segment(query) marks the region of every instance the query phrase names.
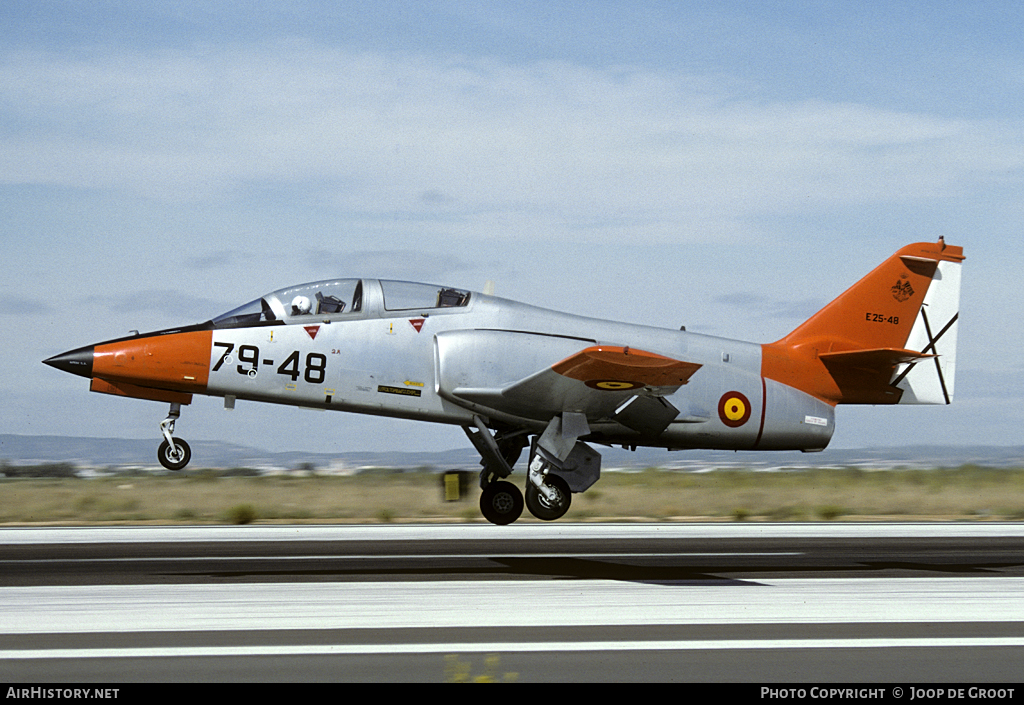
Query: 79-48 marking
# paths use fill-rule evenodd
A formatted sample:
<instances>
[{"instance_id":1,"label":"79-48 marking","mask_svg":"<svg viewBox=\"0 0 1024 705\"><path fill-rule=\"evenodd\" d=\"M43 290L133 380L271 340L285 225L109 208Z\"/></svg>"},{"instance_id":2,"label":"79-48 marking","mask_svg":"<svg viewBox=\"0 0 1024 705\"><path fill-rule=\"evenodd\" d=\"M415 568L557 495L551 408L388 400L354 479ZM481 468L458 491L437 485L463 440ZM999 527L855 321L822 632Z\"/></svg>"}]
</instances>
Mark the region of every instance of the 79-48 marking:
<instances>
[{"instance_id":1,"label":"79-48 marking","mask_svg":"<svg viewBox=\"0 0 1024 705\"><path fill-rule=\"evenodd\" d=\"M276 368L277 374L288 376L294 383L301 375L306 382L313 384L319 384L325 382L327 357L320 353L311 352L305 355L304 366L299 363L303 362L301 352L296 350L291 352L281 365ZM247 376L255 376L258 370L260 361L260 351L258 346L242 345L238 349L238 359L241 364L236 365L236 371L240 374ZM222 354L212 369L213 372L219 371L227 360L228 356L234 349L234 343L216 342L212 345L224 349ZM273 361L268 359L262 361L268 365L272 365Z\"/></svg>"}]
</instances>

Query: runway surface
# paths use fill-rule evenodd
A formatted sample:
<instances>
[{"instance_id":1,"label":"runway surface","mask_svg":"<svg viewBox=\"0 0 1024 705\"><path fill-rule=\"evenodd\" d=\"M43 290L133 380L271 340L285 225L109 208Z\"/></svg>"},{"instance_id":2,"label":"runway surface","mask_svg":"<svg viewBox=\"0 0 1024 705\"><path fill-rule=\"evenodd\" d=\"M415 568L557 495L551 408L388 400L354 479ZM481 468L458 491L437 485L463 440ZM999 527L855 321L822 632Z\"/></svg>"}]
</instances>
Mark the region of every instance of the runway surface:
<instances>
[{"instance_id":1,"label":"runway surface","mask_svg":"<svg viewBox=\"0 0 1024 705\"><path fill-rule=\"evenodd\" d=\"M627 681L973 683L1018 681L1024 659L1024 524L735 524L543 524L438 526L22 528L0 529L0 679L6 682L255 681Z\"/></svg>"}]
</instances>

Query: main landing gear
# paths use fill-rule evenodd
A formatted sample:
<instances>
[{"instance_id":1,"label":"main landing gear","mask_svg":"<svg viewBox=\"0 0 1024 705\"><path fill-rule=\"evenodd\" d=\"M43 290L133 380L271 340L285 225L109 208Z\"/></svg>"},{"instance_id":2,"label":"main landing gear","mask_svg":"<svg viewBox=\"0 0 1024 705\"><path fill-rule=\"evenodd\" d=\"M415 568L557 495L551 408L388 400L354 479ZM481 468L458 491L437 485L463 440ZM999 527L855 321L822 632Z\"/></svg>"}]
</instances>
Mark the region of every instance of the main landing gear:
<instances>
[{"instance_id":1,"label":"main landing gear","mask_svg":"<svg viewBox=\"0 0 1024 705\"><path fill-rule=\"evenodd\" d=\"M160 423L160 428L164 438L158 449L157 454L159 462L166 468L173 471L181 470L188 464L191 458L191 450L187 442L173 437L175 422L180 416L180 403L171 403L169 413L166 419Z\"/></svg>"},{"instance_id":2,"label":"main landing gear","mask_svg":"<svg viewBox=\"0 0 1024 705\"><path fill-rule=\"evenodd\" d=\"M571 502L571 492L567 482L557 475L548 475L544 486L537 488L532 482L528 480L525 496L525 504L528 509L536 518L546 521L551 521L561 518L569 509Z\"/></svg>"},{"instance_id":3,"label":"main landing gear","mask_svg":"<svg viewBox=\"0 0 1024 705\"><path fill-rule=\"evenodd\" d=\"M563 517L570 507L572 492L568 483L561 477L551 472L556 466L535 447L531 452L530 465L527 478L525 497L518 487L505 479L513 472L512 467L527 444L526 433L521 431L501 432L492 436L481 418L475 417L476 431L465 426L465 431L482 456L480 509L484 517L490 522L497 525L507 525L516 521L522 514L524 507L537 518L548 522Z\"/></svg>"},{"instance_id":4,"label":"main landing gear","mask_svg":"<svg viewBox=\"0 0 1024 705\"><path fill-rule=\"evenodd\" d=\"M488 521L497 525L509 525L520 517L525 506L534 517L546 521L553 521L565 515L571 505L571 492L567 483L559 476L549 475L545 488L539 489L528 482L525 497L518 487L510 482L502 480L492 482L483 489L480 499L480 511ZM544 494L543 489L549 490L548 495Z\"/></svg>"},{"instance_id":5,"label":"main landing gear","mask_svg":"<svg viewBox=\"0 0 1024 705\"><path fill-rule=\"evenodd\" d=\"M498 525L506 525L515 521L521 516L524 506L524 496L517 486L508 481L493 481L483 489L480 499L480 508L483 515L489 522Z\"/></svg>"}]
</instances>

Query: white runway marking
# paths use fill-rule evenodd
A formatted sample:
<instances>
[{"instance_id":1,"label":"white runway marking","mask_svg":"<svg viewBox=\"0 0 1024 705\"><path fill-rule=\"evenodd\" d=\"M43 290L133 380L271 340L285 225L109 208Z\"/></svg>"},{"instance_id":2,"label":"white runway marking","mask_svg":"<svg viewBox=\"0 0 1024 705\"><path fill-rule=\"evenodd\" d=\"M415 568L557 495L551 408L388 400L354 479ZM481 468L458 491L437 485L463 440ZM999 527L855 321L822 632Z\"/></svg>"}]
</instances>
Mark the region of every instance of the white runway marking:
<instances>
[{"instance_id":1,"label":"white runway marking","mask_svg":"<svg viewBox=\"0 0 1024 705\"><path fill-rule=\"evenodd\" d=\"M638 552L618 553L509 553L493 552L476 554L466 553L440 554L386 554L358 555L346 554L257 556L127 557L23 559L0 560L0 566L7 564L30 564L125 563L179 562L184 563L217 562L238 562L242 563L258 561L274 562L301 561L396 560L419 560L430 562L441 560L493 560L499 558L532 559L581 559L586 560L609 559L662 558L693 557L697 558L718 557L769 557L806 555L800 552L647 552L642 550Z\"/></svg>"},{"instance_id":2,"label":"white runway marking","mask_svg":"<svg viewBox=\"0 0 1024 705\"><path fill-rule=\"evenodd\" d=\"M0 528L0 544L81 543L297 541L397 541L494 540L635 539L671 538L675 539L740 538L863 538L1024 537L1024 523L1003 522L911 523L748 523L726 523L664 524L575 524L569 523L541 524L521 523L502 527L484 524L406 525L369 526L360 525L312 526L217 526Z\"/></svg>"},{"instance_id":3,"label":"white runway marking","mask_svg":"<svg viewBox=\"0 0 1024 705\"><path fill-rule=\"evenodd\" d=\"M0 587L0 634L150 631L207 631L281 629L491 627L797 623L1000 622L1024 621L1024 577L974 577L970 578L792 579L721 583L701 581L693 584L643 584L606 580L431 581L415 582L199 584Z\"/></svg>"},{"instance_id":4,"label":"white runway marking","mask_svg":"<svg viewBox=\"0 0 1024 705\"><path fill-rule=\"evenodd\" d=\"M522 642L379 644L364 644L162 647L73 649L42 649L0 650L0 659L52 659L265 656L390 654L511 653L535 652L660 651L763 649L913 648L1024 647L1024 637L997 637L963 638L945 638L750 639L720 640L645 640L557 642Z\"/></svg>"}]
</instances>

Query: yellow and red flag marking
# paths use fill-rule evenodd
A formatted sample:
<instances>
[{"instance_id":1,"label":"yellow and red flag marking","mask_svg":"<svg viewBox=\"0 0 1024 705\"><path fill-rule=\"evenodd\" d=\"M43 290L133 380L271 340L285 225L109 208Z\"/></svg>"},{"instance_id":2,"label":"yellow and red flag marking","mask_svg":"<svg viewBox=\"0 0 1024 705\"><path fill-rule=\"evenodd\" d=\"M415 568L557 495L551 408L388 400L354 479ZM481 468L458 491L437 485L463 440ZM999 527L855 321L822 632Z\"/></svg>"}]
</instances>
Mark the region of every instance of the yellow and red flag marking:
<instances>
[{"instance_id":1,"label":"yellow and red flag marking","mask_svg":"<svg viewBox=\"0 0 1024 705\"><path fill-rule=\"evenodd\" d=\"M730 391L723 395L720 400L718 407L719 417L725 425L734 428L739 427L746 423L749 419L751 414L751 405L747 397L741 393L736 391Z\"/></svg>"}]
</instances>

